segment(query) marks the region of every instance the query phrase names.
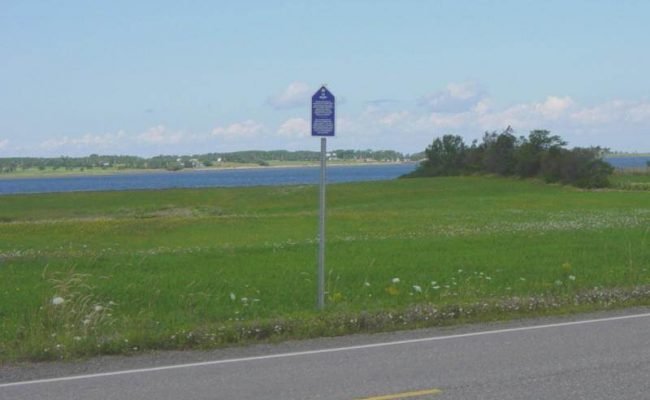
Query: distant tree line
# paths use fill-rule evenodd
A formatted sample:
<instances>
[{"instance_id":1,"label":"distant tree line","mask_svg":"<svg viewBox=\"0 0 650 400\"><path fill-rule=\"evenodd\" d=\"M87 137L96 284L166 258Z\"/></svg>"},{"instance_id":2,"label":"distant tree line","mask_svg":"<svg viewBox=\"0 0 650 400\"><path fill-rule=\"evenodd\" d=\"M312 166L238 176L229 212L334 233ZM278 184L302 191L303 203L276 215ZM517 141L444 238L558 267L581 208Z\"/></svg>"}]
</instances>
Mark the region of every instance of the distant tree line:
<instances>
[{"instance_id":1,"label":"distant tree line","mask_svg":"<svg viewBox=\"0 0 650 400\"><path fill-rule=\"evenodd\" d=\"M540 178L550 183L555 182L586 188L597 188L609 186L609 177L615 169L601 158L606 150L598 147L566 149L566 141L556 135L552 135L546 130L532 130L528 137L516 137L513 130L509 127L502 132L486 132L480 143L475 140L468 146L460 136L448 135L436 139L425 151L425 158L416 170L405 177L446 176L477 174L492 174L525 178Z\"/></svg>"},{"instance_id":2,"label":"distant tree line","mask_svg":"<svg viewBox=\"0 0 650 400\"><path fill-rule=\"evenodd\" d=\"M190 155L162 155L146 158L135 156L102 155L94 154L83 157L56 157L52 158L30 157L0 158L0 173L9 173L29 169L50 170L95 169L159 169L178 170L186 168L208 167L215 166L221 163L240 163L262 165L268 165L269 161L292 162L300 162L319 161L321 152L311 151L298 151L276 150L274 151L244 151L225 153L213 153ZM408 157L401 153L390 150L335 150L330 153L332 158L343 160L385 161L403 161Z\"/></svg>"},{"instance_id":3,"label":"distant tree line","mask_svg":"<svg viewBox=\"0 0 650 400\"><path fill-rule=\"evenodd\" d=\"M44 170L46 169L59 170L105 168L113 167L134 168L147 168L147 162L144 158L133 156L101 155L93 154L85 157L69 157L65 156L49 158L37 157L26 157L0 158L0 172L9 173L20 170L31 169L35 169Z\"/></svg>"},{"instance_id":4,"label":"distant tree line","mask_svg":"<svg viewBox=\"0 0 650 400\"><path fill-rule=\"evenodd\" d=\"M338 160L364 160L377 161L392 162L403 161L411 157L392 150L372 150L369 149L365 150L336 150L332 152Z\"/></svg>"}]
</instances>

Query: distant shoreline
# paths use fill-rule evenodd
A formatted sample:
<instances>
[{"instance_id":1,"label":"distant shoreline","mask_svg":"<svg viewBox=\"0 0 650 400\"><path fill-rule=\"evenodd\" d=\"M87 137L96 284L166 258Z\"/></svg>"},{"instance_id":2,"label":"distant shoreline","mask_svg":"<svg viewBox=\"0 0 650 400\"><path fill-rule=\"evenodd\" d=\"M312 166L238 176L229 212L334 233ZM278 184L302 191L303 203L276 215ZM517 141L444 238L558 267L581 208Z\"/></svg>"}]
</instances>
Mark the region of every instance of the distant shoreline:
<instances>
[{"instance_id":1,"label":"distant shoreline","mask_svg":"<svg viewBox=\"0 0 650 400\"><path fill-rule=\"evenodd\" d=\"M623 153L619 154L609 154L605 155L605 158L634 158L638 157L642 158L646 157L650 157L650 153Z\"/></svg>"},{"instance_id":2,"label":"distant shoreline","mask_svg":"<svg viewBox=\"0 0 650 400\"><path fill-rule=\"evenodd\" d=\"M266 165L244 164L211 167L185 168L174 171L161 168L159 169L98 169L98 168L82 171L77 169L69 171L35 171L0 174L0 180L31 179L53 178L76 177L107 176L138 174L163 173L178 174L201 171L251 170L260 169L301 168L319 167L321 162L301 162L281 164L283 163ZM350 162L328 161L328 167L359 166L373 166L403 164L416 164L416 161L393 162Z\"/></svg>"}]
</instances>

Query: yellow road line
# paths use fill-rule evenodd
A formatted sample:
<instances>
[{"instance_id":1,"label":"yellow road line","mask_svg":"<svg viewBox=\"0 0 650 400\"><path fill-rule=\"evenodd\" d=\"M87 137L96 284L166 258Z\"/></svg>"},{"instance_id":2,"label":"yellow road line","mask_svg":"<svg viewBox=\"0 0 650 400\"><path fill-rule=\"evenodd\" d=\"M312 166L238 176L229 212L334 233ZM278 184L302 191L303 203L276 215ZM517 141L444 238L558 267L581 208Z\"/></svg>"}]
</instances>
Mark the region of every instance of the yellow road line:
<instances>
[{"instance_id":1,"label":"yellow road line","mask_svg":"<svg viewBox=\"0 0 650 400\"><path fill-rule=\"evenodd\" d=\"M356 399L359 400L393 400L424 396L427 395L436 395L442 393L442 391L438 389L429 389L425 390L406 392L379 396Z\"/></svg>"}]
</instances>

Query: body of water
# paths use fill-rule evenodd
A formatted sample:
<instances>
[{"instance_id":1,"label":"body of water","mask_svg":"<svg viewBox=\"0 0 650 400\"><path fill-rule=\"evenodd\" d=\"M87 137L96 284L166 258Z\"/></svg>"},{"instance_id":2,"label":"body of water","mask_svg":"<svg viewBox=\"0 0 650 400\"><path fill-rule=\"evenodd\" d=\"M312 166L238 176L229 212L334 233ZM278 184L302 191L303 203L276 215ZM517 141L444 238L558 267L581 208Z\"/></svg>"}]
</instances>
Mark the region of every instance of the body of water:
<instances>
[{"instance_id":1,"label":"body of water","mask_svg":"<svg viewBox=\"0 0 650 400\"><path fill-rule=\"evenodd\" d=\"M37 193L81 191L100 191L213 187L233 187L310 184L318 184L320 177L320 167L293 167L289 168L265 168L209 170L170 172L166 171L138 173L127 173L111 175L98 175L55 177L0 179L0 194ZM417 164L374 164L370 165L338 166L328 166L328 183L386 180L394 179L415 169ZM645 168L650 157L609 157L605 160L617 168Z\"/></svg>"},{"instance_id":2,"label":"body of water","mask_svg":"<svg viewBox=\"0 0 650 400\"><path fill-rule=\"evenodd\" d=\"M312 184L320 184L320 167L292 167L290 168L267 168L208 170L170 172L125 173L121 174L97 176L80 176L4 179L0 180L0 194L37 193L83 191L139 190L144 189L192 188L211 187L233 187ZM327 170L328 183L386 180L394 179L415 169L416 164L379 164L375 165L329 166Z\"/></svg>"},{"instance_id":3,"label":"body of water","mask_svg":"<svg viewBox=\"0 0 650 400\"><path fill-rule=\"evenodd\" d=\"M616 168L620 168L622 169L629 168L643 168L647 167L647 162L650 161L650 157L608 157L604 159Z\"/></svg>"}]
</instances>

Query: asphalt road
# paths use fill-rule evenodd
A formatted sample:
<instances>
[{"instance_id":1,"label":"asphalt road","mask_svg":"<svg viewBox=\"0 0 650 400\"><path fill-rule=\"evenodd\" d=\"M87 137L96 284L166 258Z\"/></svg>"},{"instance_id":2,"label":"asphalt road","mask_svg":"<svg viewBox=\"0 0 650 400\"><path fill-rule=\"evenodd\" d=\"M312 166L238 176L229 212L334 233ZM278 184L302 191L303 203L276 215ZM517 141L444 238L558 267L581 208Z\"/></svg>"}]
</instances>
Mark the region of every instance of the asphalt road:
<instances>
[{"instance_id":1,"label":"asphalt road","mask_svg":"<svg viewBox=\"0 0 650 400\"><path fill-rule=\"evenodd\" d=\"M650 399L650 308L632 310L550 319L521 321L501 324L475 325L449 329L424 330L375 335L362 335L206 352L169 352L133 357L104 357L84 362L33 364L0 368L0 400L77 399L210 399L360 399L387 400L407 398L419 400L468 399Z\"/></svg>"}]
</instances>

